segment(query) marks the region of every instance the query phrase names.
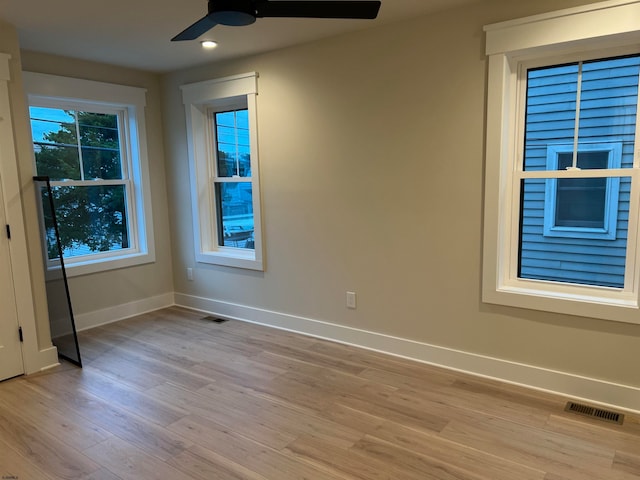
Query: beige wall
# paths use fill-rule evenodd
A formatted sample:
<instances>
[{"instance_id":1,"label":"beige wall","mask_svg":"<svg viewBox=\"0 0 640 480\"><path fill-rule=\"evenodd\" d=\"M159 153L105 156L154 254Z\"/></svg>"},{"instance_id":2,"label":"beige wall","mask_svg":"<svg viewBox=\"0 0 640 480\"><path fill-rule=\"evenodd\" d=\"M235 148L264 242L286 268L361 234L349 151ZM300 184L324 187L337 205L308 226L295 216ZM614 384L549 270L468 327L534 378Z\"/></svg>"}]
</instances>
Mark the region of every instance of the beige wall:
<instances>
[{"instance_id":1,"label":"beige wall","mask_svg":"<svg viewBox=\"0 0 640 480\"><path fill-rule=\"evenodd\" d=\"M73 77L146 88L146 121L153 219L156 253L156 263L70 278L69 282L74 312L77 317L111 307L143 301L149 298L172 292L171 249L169 237L162 130L160 77L155 74L101 64L30 52L22 52L23 69L27 71ZM36 216L31 216L32 235L38 238ZM26 174L33 175L33 167L31 161L25 168ZM78 328L84 327L80 321Z\"/></svg>"},{"instance_id":2,"label":"beige wall","mask_svg":"<svg viewBox=\"0 0 640 480\"><path fill-rule=\"evenodd\" d=\"M314 319L640 388L637 360L640 349L640 326L481 304L480 298L486 75L483 24L591 2L585 1L534 0L517 2L493 1L245 59L173 73L164 77L164 125L176 292ZM266 251L266 272L258 273L194 263L184 111L179 85L253 70L259 72L258 120ZM358 310L345 309L345 290L358 292ZM195 282L187 282L185 268L195 267Z\"/></svg>"}]
</instances>

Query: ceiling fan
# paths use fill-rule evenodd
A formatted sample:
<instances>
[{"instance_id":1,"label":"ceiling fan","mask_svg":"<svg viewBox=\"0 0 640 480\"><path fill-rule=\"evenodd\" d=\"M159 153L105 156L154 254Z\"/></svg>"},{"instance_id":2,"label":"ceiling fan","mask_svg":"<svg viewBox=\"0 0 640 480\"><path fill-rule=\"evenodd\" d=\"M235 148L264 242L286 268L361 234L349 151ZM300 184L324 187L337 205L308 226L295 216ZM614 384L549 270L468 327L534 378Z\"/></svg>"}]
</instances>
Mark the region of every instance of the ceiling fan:
<instances>
[{"instance_id":1,"label":"ceiling fan","mask_svg":"<svg viewBox=\"0 0 640 480\"><path fill-rule=\"evenodd\" d=\"M249 25L255 22L257 18L271 17L322 18L347 19L376 19L382 1L358 0L208 0L208 14L174 37L172 41L194 40L218 24L232 26L240 26Z\"/></svg>"}]
</instances>

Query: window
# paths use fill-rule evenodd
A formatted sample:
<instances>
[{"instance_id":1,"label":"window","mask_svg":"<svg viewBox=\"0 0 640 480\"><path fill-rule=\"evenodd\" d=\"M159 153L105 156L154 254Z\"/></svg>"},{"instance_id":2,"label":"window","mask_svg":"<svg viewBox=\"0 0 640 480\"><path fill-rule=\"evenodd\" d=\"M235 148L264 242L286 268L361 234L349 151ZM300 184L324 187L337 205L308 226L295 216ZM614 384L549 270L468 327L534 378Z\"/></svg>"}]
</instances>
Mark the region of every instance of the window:
<instances>
[{"instance_id":1,"label":"window","mask_svg":"<svg viewBox=\"0 0 640 480\"><path fill-rule=\"evenodd\" d=\"M638 323L640 265L637 261L640 172L636 150L640 57L636 47L640 32L640 21L621 21L629 18L640 19L640 2L614 1L486 26L489 61L483 278L483 301L493 303L562 313Z\"/></svg>"},{"instance_id":2,"label":"window","mask_svg":"<svg viewBox=\"0 0 640 480\"><path fill-rule=\"evenodd\" d=\"M192 201L194 216L194 235L197 261L207 263L258 270L263 270L260 205L256 113L257 73L240 75L182 86L183 98L186 108L192 187Z\"/></svg>"},{"instance_id":3,"label":"window","mask_svg":"<svg viewBox=\"0 0 640 480\"><path fill-rule=\"evenodd\" d=\"M147 161L144 140L144 90L130 87L25 72L24 77L29 99L29 109L36 175L50 177L61 242L69 276L146 263L154 260L149 209ZM51 267L55 266L57 246L50 243L48 250Z\"/></svg>"},{"instance_id":4,"label":"window","mask_svg":"<svg viewBox=\"0 0 640 480\"><path fill-rule=\"evenodd\" d=\"M608 178L570 178L550 179L545 181L544 218L544 235L549 236L616 240L618 219L620 182L618 178L610 177ZM610 169L621 168L622 144L618 142L605 143L581 145L579 150L575 151L576 167L573 166L574 158L573 145L547 145L547 170L569 170L577 168L584 170Z\"/></svg>"},{"instance_id":5,"label":"window","mask_svg":"<svg viewBox=\"0 0 640 480\"><path fill-rule=\"evenodd\" d=\"M215 172L213 181L215 192L218 246L251 249L255 249L255 243L253 239L254 225L249 125L248 108L241 108L236 110L217 112L213 112L213 120L216 160Z\"/></svg>"}]
</instances>

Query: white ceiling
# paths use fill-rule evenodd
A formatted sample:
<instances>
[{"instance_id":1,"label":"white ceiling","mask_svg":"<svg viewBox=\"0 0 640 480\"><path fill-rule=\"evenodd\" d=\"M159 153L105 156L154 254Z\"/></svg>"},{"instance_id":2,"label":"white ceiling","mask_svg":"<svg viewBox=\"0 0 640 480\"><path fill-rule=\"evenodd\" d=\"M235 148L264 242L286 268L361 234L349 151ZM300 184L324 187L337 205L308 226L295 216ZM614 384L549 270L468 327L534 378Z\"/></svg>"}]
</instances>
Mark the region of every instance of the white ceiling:
<instances>
[{"instance_id":1,"label":"white ceiling","mask_svg":"<svg viewBox=\"0 0 640 480\"><path fill-rule=\"evenodd\" d=\"M17 27L22 49L48 53L159 72L166 72L206 63L267 51L331 36L353 30L368 28L472 2L474 0L383 0L377 20L289 19L262 18L251 26L241 27L218 26L200 38L217 40L219 47L210 51L204 51L198 41L186 42L169 42L171 38L207 13L207 0L0 0L0 17Z\"/></svg>"}]
</instances>

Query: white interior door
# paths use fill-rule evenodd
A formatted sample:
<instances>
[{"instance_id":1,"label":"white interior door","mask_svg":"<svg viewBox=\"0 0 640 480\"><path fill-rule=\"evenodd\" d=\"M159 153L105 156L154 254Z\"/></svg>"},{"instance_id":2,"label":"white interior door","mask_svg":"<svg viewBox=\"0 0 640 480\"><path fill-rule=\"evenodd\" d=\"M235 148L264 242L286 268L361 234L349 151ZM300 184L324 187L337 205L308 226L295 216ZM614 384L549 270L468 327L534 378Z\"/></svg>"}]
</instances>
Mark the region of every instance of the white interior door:
<instances>
[{"instance_id":1,"label":"white interior door","mask_svg":"<svg viewBox=\"0 0 640 480\"><path fill-rule=\"evenodd\" d=\"M19 324L17 316L13 279L10 256L9 241L5 228L6 222L4 197L2 191L2 178L0 178L0 381L24 373L24 368L19 333Z\"/></svg>"}]
</instances>

